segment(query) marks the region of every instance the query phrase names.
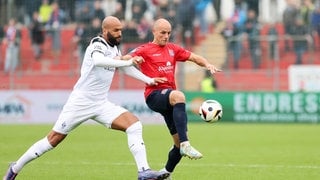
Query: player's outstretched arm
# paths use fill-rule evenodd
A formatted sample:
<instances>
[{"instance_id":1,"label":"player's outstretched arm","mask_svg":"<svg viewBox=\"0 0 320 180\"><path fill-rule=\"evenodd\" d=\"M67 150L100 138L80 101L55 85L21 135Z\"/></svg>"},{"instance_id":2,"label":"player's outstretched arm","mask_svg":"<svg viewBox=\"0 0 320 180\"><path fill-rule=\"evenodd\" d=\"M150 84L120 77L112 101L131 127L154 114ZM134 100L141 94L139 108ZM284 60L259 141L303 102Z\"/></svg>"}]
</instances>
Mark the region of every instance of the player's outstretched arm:
<instances>
[{"instance_id":1,"label":"player's outstretched arm","mask_svg":"<svg viewBox=\"0 0 320 180\"><path fill-rule=\"evenodd\" d=\"M119 59L124 60L132 60L135 65L142 64L140 63L144 62L144 58L140 56L134 56L134 57L128 54L120 57L119 58Z\"/></svg>"},{"instance_id":2,"label":"player's outstretched arm","mask_svg":"<svg viewBox=\"0 0 320 180\"><path fill-rule=\"evenodd\" d=\"M142 81L149 85L157 85L158 83L162 83L168 80L165 78L158 77L154 78L151 78L145 75L140 71L134 67L132 66L128 67L123 67L119 69L121 70L127 74L128 75L134 78Z\"/></svg>"},{"instance_id":3,"label":"player's outstretched arm","mask_svg":"<svg viewBox=\"0 0 320 180\"><path fill-rule=\"evenodd\" d=\"M133 59L125 60L127 61L121 60L113 59L109 57L105 57L102 53L98 52L94 52L92 55L93 61L95 65L95 66L106 67L119 67L132 66L134 63Z\"/></svg>"},{"instance_id":4,"label":"player's outstretched arm","mask_svg":"<svg viewBox=\"0 0 320 180\"><path fill-rule=\"evenodd\" d=\"M220 72L223 71L217 68L213 65L208 62L207 59L206 59L203 57L194 53L191 53L191 54L188 60L193 62L202 67L204 67L212 73L210 74L213 74L217 72Z\"/></svg>"}]
</instances>

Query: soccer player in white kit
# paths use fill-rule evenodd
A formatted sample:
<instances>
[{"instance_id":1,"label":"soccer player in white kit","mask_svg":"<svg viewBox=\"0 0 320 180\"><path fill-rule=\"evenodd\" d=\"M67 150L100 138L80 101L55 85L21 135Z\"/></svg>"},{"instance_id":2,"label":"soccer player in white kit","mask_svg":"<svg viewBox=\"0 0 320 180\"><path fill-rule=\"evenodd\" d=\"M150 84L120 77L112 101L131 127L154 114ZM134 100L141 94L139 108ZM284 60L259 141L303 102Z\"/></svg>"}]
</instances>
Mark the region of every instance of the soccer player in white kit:
<instances>
[{"instance_id":1,"label":"soccer player in white kit","mask_svg":"<svg viewBox=\"0 0 320 180\"><path fill-rule=\"evenodd\" d=\"M74 87L58 119L52 129L47 136L33 144L16 162L11 163L9 168L3 180L14 180L17 175L27 163L41 156L41 155L57 146L70 132L84 122L91 119L111 129L123 131L127 134L128 145L137 165L138 173L138 180L154 179L157 180L165 179L170 174L156 171L150 169L147 159L145 146L143 141L142 132L142 125L138 118L127 110L120 106L114 104L108 100L108 94L116 68L118 68L127 74L144 82L150 85L154 85L165 82L166 78L149 78L136 69L133 65L138 63L143 59L140 57L134 57L129 60L120 60L121 54L117 46L120 44L121 37L122 25L118 18L111 16L107 16L102 23L102 35L92 39L86 50L81 70L81 75Z\"/></svg>"}]
</instances>

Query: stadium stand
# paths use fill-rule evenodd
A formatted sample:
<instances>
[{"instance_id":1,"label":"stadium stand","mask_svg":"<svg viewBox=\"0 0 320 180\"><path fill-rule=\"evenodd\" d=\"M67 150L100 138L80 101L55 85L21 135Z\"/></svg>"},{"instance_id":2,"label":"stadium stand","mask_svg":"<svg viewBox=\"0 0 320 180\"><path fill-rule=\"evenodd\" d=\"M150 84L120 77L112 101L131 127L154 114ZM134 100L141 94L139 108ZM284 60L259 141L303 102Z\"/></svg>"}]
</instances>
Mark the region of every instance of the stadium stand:
<instances>
[{"instance_id":1,"label":"stadium stand","mask_svg":"<svg viewBox=\"0 0 320 180\"><path fill-rule=\"evenodd\" d=\"M284 47L284 40L279 40L279 59L276 60L268 58L268 42L264 41L261 42L262 54L262 59L261 68L258 70L252 70L252 65L248 49L248 45L246 41L243 41L242 55L240 61L240 66L238 70L234 70L233 67L232 61L228 62L226 53L225 44L224 40L219 35L219 29L215 31L215 33L211 34L201 43L200 48L196 45L195 49L198 53L203 54L205 48L212 53L205 53L206 57L213 60L219 66L221 66L224 72L216 74L216 78L219 91L260 91L288 91L288 78L287 69L290 65L294 64L296 56L293 51L285 52ZM320 55L319 46L318 49L312 50L305 54L303 64L320 64ZM198 71L197 75L195 72L186 79L187 83L187 89L198 90L198 85L203 75L203 71ZM279 23L276 26L280 36L284 36L283 24ZM267 34L268 29L268 25L264 25L261 30L261 35L263 36ZM315 36L315 44L319 44L319 38ZM199 77L195 82L194 77ZM192 77L192 80L187 81ZM212 47L214 48L207 48Z\"/></svg>"},{"instance_id":2,"label":"stadium stand","mask_svg":"<svg viewBox=\"0 0 320 180\"><path fill-rule=\"evenodd\" d=\"M1 89L71 89L79 75L79 66L75 51L76 46L72 41L74 27L65 27L62 32L62 47L60 56L55 60L50 50L51 46L50 37L46 37L43 50L44 52L41 60L37 60L33 57L32 48L27 28L22 28L21 61L20 66L16 72L10 76L0 72ZM197 37L196 45L192 47L195 52L203 55L217 64L217 66L222 68L224 72L217 74L216 78L218 85L218 90L238 90L242 91L261 90L279 90L284 91L288 89L287 74L286 70L288 66L294 63L295 56L294 52L283 52L283 43L279 42L280 50L280 56L279 61L270 60L263 55L261 69L257 70L252 70L250 57L247 51L245 40L243 43L244 48L240 62L240 66L239 70L232 70L232 62L226 63L226 53L224 40L215 30L204 39ZM199 90L199 83L203 76L203 72L188 65L188 67L184 67L185 75L184 89L188 90ZM116 83L111 87L115 89L124 88L135 89L144 87L142 83L136 80L126 76L120 73L116 73ZM320 51L314 51L306 54L304 60L304 64L320 64ZM128 44L123 44L123 51L124 53L138 45L137 43L132 43ZM263 54L267 53L267 43L262 43ZM278 23L277 27L281 35L283 35L282 25ZM261 32L262 35L266 33L268 27L264 26ZM1 46L1 51L4 52L4 46ZM3 62L0 63L1 67L3 67Z\"/></svg>"}]
</instances>

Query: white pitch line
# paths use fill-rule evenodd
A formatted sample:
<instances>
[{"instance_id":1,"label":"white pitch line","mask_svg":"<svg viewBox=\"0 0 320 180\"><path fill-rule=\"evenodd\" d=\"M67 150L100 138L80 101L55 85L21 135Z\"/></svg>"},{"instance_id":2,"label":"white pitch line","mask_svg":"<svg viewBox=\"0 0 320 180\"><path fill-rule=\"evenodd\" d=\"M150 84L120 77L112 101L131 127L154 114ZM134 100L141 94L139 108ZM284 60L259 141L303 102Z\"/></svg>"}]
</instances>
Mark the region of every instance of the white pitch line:
<instances>
[{"instance_id":1,"label":"white pitch line","mask_svg":"<svg viewBox=\"0 0 320 180\"><path fill-rule=\"evenodd\" d=\"M320 166L316 165L281 165L263 164L231 164L221 164L214 163L210 164L181 164L181 166L188 166L205 167L210 166L210 167L214 166L219 167L232 167L249 168L278 168L295 169L320 169Z\"/></svg>"},{"instance_id":2,"label":"white pitch line","mask_svg":"<svg viewBox=\"0 0 320 180\"><path fill-rule=\"evenodd\" d=\"M214 167L212 166L219 167L229 167L248 168L274 168L293 169L320 169L320 166L316 165L283 165L263 164L235 164L231 163L227 164L209 163L200 163L202 164L196 163L180 163L179 166L199 167ZM125 163L110 163L106 162L102 163L98 163L87 161L82 161L78 164L89 165L102 165L121 166L134 166L137 164L129 162ZM57 162L50 161L52 162L40 162L43 164L67 164L74 165L74 162L64 162L62 163L61 161ZM163 165L162 163L158 163L158 165Z\"/></svg>"}]
</instances>

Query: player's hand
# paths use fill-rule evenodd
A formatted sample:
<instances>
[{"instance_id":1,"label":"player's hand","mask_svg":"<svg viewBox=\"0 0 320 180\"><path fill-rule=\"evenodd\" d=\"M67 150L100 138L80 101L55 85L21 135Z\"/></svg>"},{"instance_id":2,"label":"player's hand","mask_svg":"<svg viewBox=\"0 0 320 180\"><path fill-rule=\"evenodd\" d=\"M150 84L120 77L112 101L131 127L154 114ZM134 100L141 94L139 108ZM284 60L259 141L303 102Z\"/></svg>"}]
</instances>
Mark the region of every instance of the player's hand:
<instances>
[{"instance_id":1,"label":"player's hand","mask_svg":"<svg viewBox=\"0 0 320 180\"><path fill-rule=\"evenodd\" d=\"M209 70L211 73L212 74L223 71L219 69L214 66L215 65L210 64L206 66L207 70Z\"/></svg>"},{"instance_id":2,"label":"player's hand","mask_svg":"<svg viewBox=\"0 0 320 180\"><path fill-rule=\"evenodd\" d=\"M133 63L137 65L143 63L141 62L145 62L144 61L143 57L139 56L136 56L132 58Z\"/></svg>"},{"instance_id":3,"label":"player's hand","mask_svg":"<svg viewBox=\"0 0 320 180\"><path fill-rule=\"evenodd\" d=\"M167 82L167 78L161 77L156 77L151 79L155 80L151 83L148 85L158 85L159 83L163 83Z\"/></svg>"}]
</instances>

